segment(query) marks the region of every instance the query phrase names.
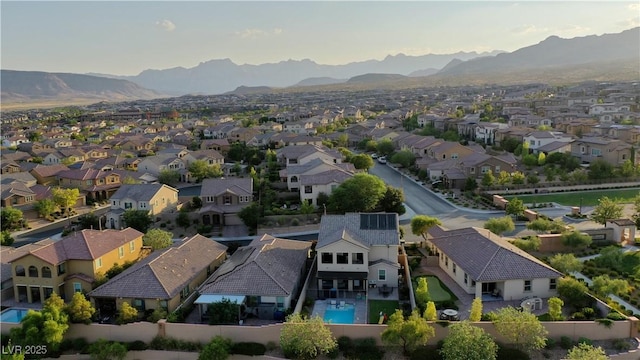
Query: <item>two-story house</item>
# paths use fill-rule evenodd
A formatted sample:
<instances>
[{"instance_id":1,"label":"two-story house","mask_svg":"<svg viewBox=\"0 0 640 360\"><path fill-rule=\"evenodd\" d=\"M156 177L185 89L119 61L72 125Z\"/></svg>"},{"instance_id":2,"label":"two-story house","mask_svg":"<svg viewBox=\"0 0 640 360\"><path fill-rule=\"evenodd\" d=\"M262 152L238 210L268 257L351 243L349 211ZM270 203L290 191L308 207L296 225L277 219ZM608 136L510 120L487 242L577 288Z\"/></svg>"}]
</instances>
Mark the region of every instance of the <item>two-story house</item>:
<instances>
[{"instance_id":1,"label":"two-story house","mask_svg":"<svg viewBox=\"0 0 640 360\"><path fill-rule=\"evenodd\" d=\"M225 226L223 225L242 225L243 223L238 214L242 209L250 204L253 200L253 178L220 178L218 179L203 179L200 196L203 204L202 208L198 212L201 216L203 225Z\"/></svg>"},{"instance_id":2,"label":"two-story house","mask_svg":"<svg viewBox=\"0 0 640 360\"><path fill-rule=\"evenodd\" d=\"M595 160L601 159L615 166L619 166L628 160L635 159L636 164L640 164L639 151L629 144L619 140L615 140L599 137L583 137L573 142L571 148L571 155L578 158L583 163L590 163ZM637 153L632 154L633 150Z\"/></svg>"},{"instance_id":3,"label":"two-story house","mask_svg":"<svg viewBox=\"0 0 640 360\"><path fill-rule=\"evenodd\" d=\"M159 308L163 309L169 313L174 311L179 305L223 263L227 255L227 246L198 234L175 243L169 248L156 251L130 267L104 284L91 291L88 295L102 316L113 315L126 302L138 310L138 314L143 314L147 311Z\"/></svg>"},{"instance_id":4,"label":"two-story house","mask_svg":"<svg viewBox=\"0 0 640 360\"><path fill-rule=\"evenodd\" d=\"M70 300L74 292L87 292L91 290L96 277L104 273L117 263L121 264L127 261L137 261L141 254L143 233L131 228L121 230L90 230L86 229L40 247L34 249L10 262L13 274L14 299L19 302L42 302L55 292L63 299Z\"/></svg>"},{"instance_id":5,"label":"two-story house","mask_svg":"<svg viewBox=\"0 0 640 360\"><path fill-rule=\"evenodd\" d=\"M120 229L125 226L122 216L126 210L141 210L148 211L149 215L154 216L167 211L171 211L176 209L178 202L178 190L167 185L163 184L124 184L110 197L111 209L106 215L106 228Z\"/></svg>"},{"instance_id":6,"label":"two-story house","mask_svg":"<svg viewBox=\"0 0 640 360\"><path fill-rule=\"evenodd\" d=\"M400 245L399 219L397 213L349 213L342 215L324 215L321 221L316 248L318 258L317 265L318 297L349 297L350 294L367 293L370 288L385 287L393 290L392 295L397 298L398 274L400 267L398 260L398 252Z\"/></svg>"},{"instance_id":7,"label":"two-story house","mask_svg":"<svg viewBox=\"0 0 640 360\"><path fill-rule=\"evenodd\" d=\"M118 173L111 171L104 171L96 169L72 169L59 172L56 176L57 177L59 186L66 188L76 188L85 193L87 197L99 201L109 199L112 194L116 192L121 185L121 177Z\"/></svg>"},{"instance_id":8,"label":"two-story house","mask_svg":"<svg viewBox=\"0 0 640 360\"><path fill-rule=\"evenodd\" d=\"M279 161L286 166L293 165L302 165L314 159L319 158L323 159L331 163L338 164L342 162L342 154L338 151L321 146L311 145L301 145L297 146L286 146L277 150L276 153Z\"/></svg>"},{"instance_id":9,"label":"two-story house","mask_svg":"<svg viewBox=\"0 0 640 360\"><path fill-rule=\"evenodd\" d=\"M539 152L538 148L544 147L552 143L562 142L563 143L569 143L573 141L573 137L560 132L546 131L534 131L526 135L523 140L523 143L527 145L530 151L535 154Z\"/></svg>"}]
</instances>

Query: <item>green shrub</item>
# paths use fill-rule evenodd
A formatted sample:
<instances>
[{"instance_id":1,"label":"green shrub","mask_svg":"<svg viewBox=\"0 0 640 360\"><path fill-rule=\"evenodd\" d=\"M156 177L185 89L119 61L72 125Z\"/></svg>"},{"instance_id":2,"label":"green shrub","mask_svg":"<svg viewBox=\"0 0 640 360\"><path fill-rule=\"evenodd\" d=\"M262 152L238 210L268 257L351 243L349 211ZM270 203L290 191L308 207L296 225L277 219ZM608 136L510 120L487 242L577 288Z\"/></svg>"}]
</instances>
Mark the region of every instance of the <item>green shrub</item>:
<instances>
[{"instance_id":1,"label":"green shrub","mask_svg":"<svg viewBox=\"0 0 640 360\"><path fill-rule=\"evenodd\" d=\"M580 337L578 340L578 344L582 344L593 345L593 343L591 339L584 337Z\"/></svg>"},{"instance_id":2,"label":"green shrub","mask_svg":"<svg viewBox=\"0 0 640 360\"><path fill-rule=\"evenodd\" d=\"M560 339L560 345L563 349L567 350L574 346L573 340L569 337L567 336L562 336Z\"/></svg>"},{"instance_id":3,"label":"green shrub","mask_svg":"<svg viewBox=\"0 0 640 360\"><path fill-rule=\"evenodd\" d=\"M613 343L613 347L617 350L622 352L623 351L627 351L631 349L629 342L624 339L615 339Z\"/></svg>"},{"instance_id":4,"label":"green shrub","mask_svg":"<svg viewBox=\"0 0 640 360\"><path fill-rule=\"evenodd\" d=\"M255 356L264 355L266 351L266 346L260 343L254 342L241 342L237 343L233 343L230 352L232 354L237 354L251 356Z\"/></svg>"},{"instance_id":5,"label":"green shrub","mask_svg":"<svg viewBox=\"0 0 640 360\"><path fill-rule=\"evenodd\" d=\"M297 218L293 218L290 223L292 227L293 226L299 226L300 224L300 222Z\"/></svg>"},{"instance_id":6,"label":"green shrub","mask_svg":"<svg viewBox=\"0 0 640 360\"><path fill-rule=\"evenodd\" d=\"M278 348L278 344L274 341L268 341L266 345L266 349L270 351L274 350Z\"/></svg>"},{"instance_id":7,"label":"green shrub","mask_svg":"<svg viewBox=\"0 0 640 360\"><path fill-rule=\"evenodd\" d=\"M600 319L596 319L595 321L600 324L606 327L607 328L611 328L611 325L612 327L614 321L610 319L606 318L602 318Z\"/></svg>"},{"instance_id":8,"label":"green shrub","mask_svg":"<svg viewBox=\"0 0 640 360\"><path fill-rule=\"evenodd\" d=\"M519 349L503 346L505 345L498 345L497 360L529 360L530 358L528 354L523 351Z\"/></svg>"},{"instance_id":9,"label":"green shrub","mask_svg":"<svg viewBox=\"0 0 640 360\"><path fill-rule=\"evenodd\" d=\"M550 349L554 348L557 344L557 341L555 339L551 338L547 338L545 346L546 349Z\"/></svg>"},{"instance_id":10,"label":"green shrub","mask_svg":"<svg viewBox=\"0 0 640 360\"><path fill-rule=\"evenodd\" d=\"M339 350L345 353L352 351L352 350L354 346L352 339L346 336L342 336L337 339L337 346Z\"/></svg>"},{"instance_id":11,"label":"green shrub","mask_svg":"<svg viewBox=\"0 0 640 360\"><path fill-rule=\"evenodd\" d=\"M586 319L585 315L581 312L574 312L571 317L573 320L580 321L586 320Z\"/></svg>"},{"instance_id":12,"label":"green shrub","mask_svg":"<svg viewBox=\"0 0 640 360\"><path fill-rule=\"evenodd\" d=\"M605 317L608 319L610 319L616 321L620 321L627 320L627 317L624 315L616 311L612 311Z\"/></svg>"},{"instance_id":13,"label":"green shrub","mask_svg":"<svg viewBox=\"0 0 640 360\"><path fill-rule=\"evenodd\" d=\"M596 316L595 310L593 308L589 308L587 307L582 309L582 313L584 314L585 318L591 320L595 318Z\"/></svg>"},{"instance_id":14,"label":"green shrub","mask_svg":"<svg viewBox=\"0 0 640 360\"><path fill-rule=\"evenodd\" d=\"M89 345L90 345L86 339L81 337L82 338L77 338L72 340L73 348L74 350L83 354L87 354L89 351Z\"/></svg>"},{"instance_id":15,"label":"green shrub","mask_svg":"<svg viewBox=\"0 0 640 360\"><path fill-rule=\"evenodd\" d=\"M140 340L136 340L136 341L129 342L125 344L128 350L131 351L142 351L147 350L148 347L146 343Z\"/></svg>"}]
</instances>

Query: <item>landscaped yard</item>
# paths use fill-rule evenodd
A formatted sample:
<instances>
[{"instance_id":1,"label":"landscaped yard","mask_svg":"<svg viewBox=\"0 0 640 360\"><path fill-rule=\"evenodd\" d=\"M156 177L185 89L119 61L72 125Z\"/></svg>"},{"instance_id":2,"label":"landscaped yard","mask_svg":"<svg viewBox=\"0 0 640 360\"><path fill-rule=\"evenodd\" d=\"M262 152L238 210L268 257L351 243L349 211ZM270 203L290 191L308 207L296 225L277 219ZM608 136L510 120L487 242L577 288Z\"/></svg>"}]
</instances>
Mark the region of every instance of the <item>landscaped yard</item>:
<instances>
[{"instance_id":1,"label":"landscaped yard","mask_svg":"<svg viewBox=\"0 0 640 360\"><path fill-rule=\"evenodd\" d=\"M454 301L458 300L456 296L435 276L428 275L424 277L426 277L430 299L435 302ZM415 277L413 283L414 291L417 286L417 279L421 276Z\"/></svg>"},{"instance_id":2,"label":"landscaped yard","mask_svg":"<svg viewBox=\"0 0 640 360\"><path fill-rule=\"evenodd\" d=\"M399 308L399 302L394 300L369 300L369 324L377 324L379 320L380 314L381 312L389 316L395 312L395 310Z\"/></svg>"},{"instance_id":3,"label":"landscaped yard","mask_svg":"<svg viewBox=\"0 0 640 360\"><path fill-rule=\"evenodd\" d=\"M638 195L640 188L634 188L632 189L621 189L599 190L595 190L576 192L557 192L545 194L519 195L509 196L505 196L505 199L511 199L515 197L522 200L527 204L536 203L536 204L552 202L567 206L579 206L582 198L582 206L594 206L598 205L598 200L602 197L606 196L612 199L619 199L621 203L630 203L632 198Z\"/></svg>"}]
</instances>

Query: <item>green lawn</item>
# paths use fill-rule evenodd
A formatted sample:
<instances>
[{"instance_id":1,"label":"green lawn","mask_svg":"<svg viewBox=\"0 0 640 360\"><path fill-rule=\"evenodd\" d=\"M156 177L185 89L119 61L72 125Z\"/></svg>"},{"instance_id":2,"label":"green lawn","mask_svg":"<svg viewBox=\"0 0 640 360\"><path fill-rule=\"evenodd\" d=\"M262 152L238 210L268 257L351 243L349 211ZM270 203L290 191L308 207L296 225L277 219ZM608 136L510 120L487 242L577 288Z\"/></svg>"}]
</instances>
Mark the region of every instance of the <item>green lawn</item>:
<instances>
[{"instance_id":1,"label":"green lawn","mask_svg":"<svg viewBox=\"0 0 640 360\"><path fill-rule=\"evenodd\" d=\"M595 190L576 192L564 192L544 194L505 196L506 199L511 199L515 197L522 200L527 204L536 203L535 204L553 202L567 206L580 206L580 199L582 199L582 206L593 206L598 205L598 200L602 197L606 196L612 199L617 199L619 203L631 203L631 199L639 194L640 188L634 188L632 189L621 189L599 190Z\"/></svg>"},{"instance_id":2,"label":"green lawn","mask_svg":"<svg viewBox=\"0 0 640 360\"><path fill-rule=\"evenodd\" d=\"M399 301L393 300L369 300L369 324L377 324L379 320L379 316L380 312L389 316L395 312L395 310L399 308Z\"/></svg>"},{"instance_id":3,"label":"green lawn","mask_svg":"<svg viewBox=\"0 0 640 360\"><path fill-rule=\"evenodd\" d=\"M436 276L425 276L427 280L428 289L431 301L438 302L447 301L451 300L454 301L458 298L443 284L440 281ZM414 292L417 286L417 279L420 277L416 277L413 282L414 288Z\"/></svg>"}]
</instances>

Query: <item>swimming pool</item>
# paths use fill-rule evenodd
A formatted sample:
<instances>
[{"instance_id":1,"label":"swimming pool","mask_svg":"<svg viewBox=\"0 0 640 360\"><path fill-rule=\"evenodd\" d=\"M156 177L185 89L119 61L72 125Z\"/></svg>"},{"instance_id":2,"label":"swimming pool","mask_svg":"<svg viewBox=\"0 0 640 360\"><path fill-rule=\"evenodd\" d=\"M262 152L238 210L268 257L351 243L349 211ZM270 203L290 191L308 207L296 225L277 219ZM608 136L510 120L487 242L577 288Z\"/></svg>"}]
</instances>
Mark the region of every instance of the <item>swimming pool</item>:
<instances>
[{"instance_id":1,"label":"swimming pool","mask_svg":"<svg viewBox=\"0 0 640 360\"><path fill-rule=\"evenodd\" d=\"M344 307L338 308L327 308L324 315L324 321L328 323L337 324L353 324L355 311L354 305L350 304L345 304Z\"/></svg>"},{"instance_id":2,"label":"swimming pool","mask_svg":"<svg viewBox=\"0 0 640 360\"><path fill-rule=\"evenodd\" d=\"M0 322L7 323L20 323L20 322L27 313L29 311L26 309L10 308L0 313Z\"/></svg>"}]
</instances>

